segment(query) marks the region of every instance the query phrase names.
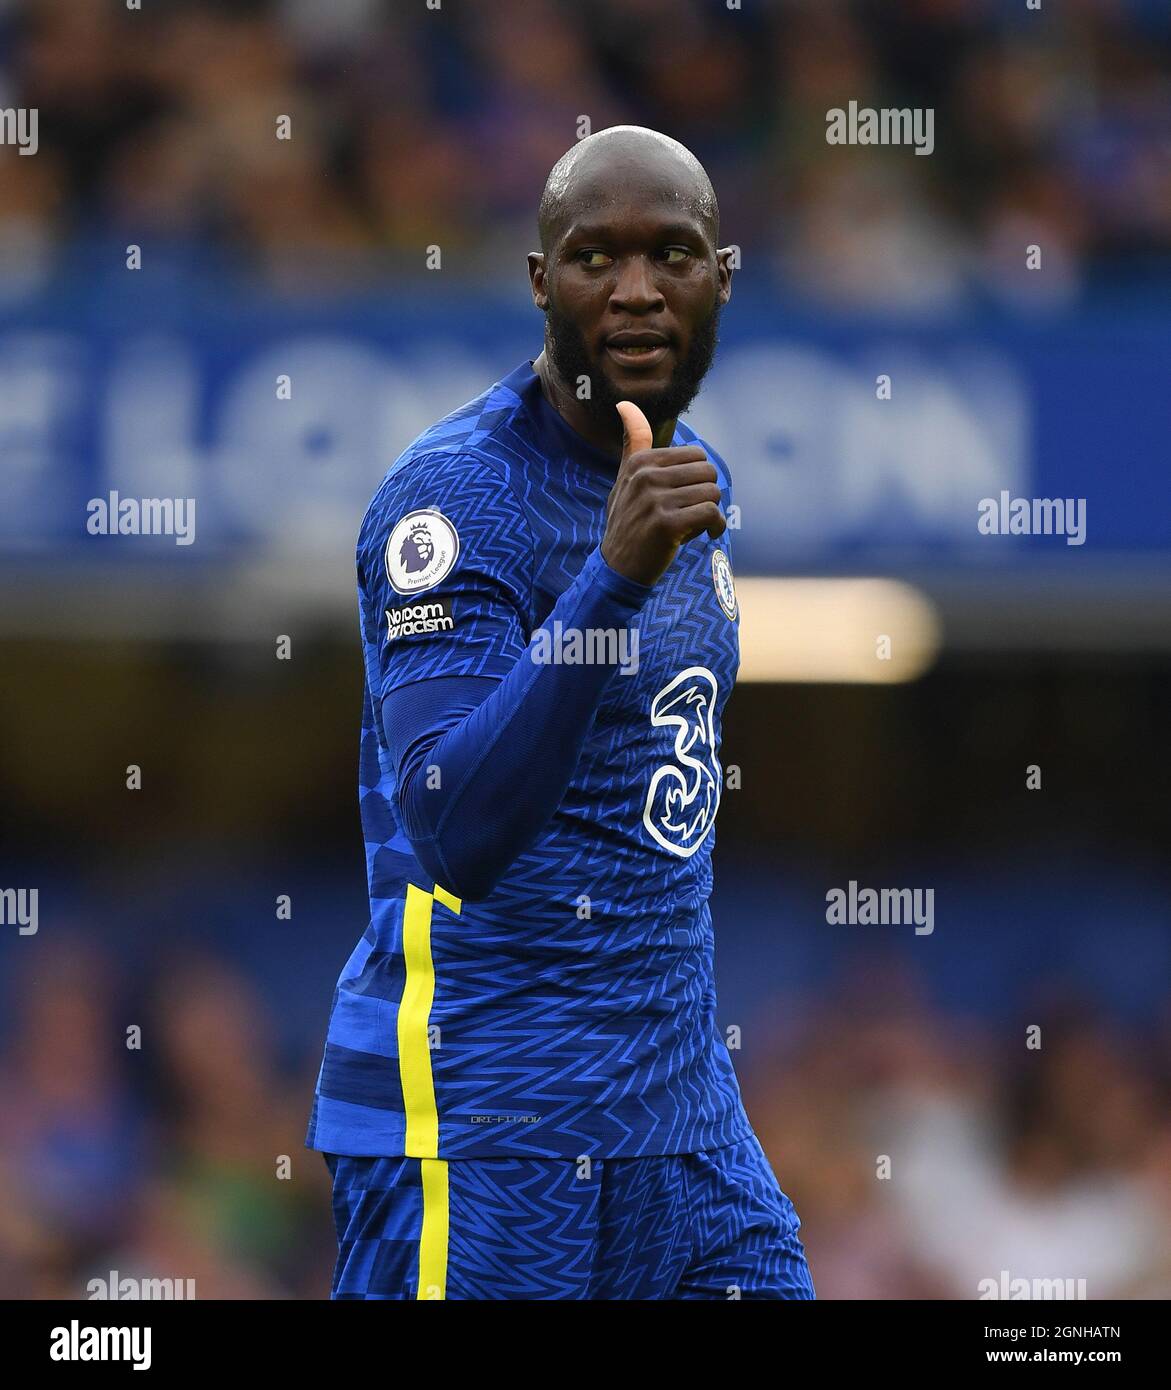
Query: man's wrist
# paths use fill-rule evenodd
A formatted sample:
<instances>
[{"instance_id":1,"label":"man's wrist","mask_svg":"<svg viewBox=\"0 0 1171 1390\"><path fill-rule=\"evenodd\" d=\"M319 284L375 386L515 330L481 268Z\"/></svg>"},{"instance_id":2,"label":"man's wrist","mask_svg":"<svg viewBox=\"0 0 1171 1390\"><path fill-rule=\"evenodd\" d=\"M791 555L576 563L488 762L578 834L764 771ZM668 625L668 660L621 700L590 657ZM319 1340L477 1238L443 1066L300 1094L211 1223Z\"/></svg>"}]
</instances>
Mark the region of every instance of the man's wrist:
<instances>
[{"instance_id":1,"label":"man's wrist","mask_svg":"<svg viewBox=\"0 0 1171 1390\"><path fill-rule=\"evenodd\" d=\"M590 571L592 581L605 592L612 597L636 610L642 606L653 592L653 587L632 579L614 569L607 561L600 545L587 557L586 568Z\"/></svg>"}]
</instances>

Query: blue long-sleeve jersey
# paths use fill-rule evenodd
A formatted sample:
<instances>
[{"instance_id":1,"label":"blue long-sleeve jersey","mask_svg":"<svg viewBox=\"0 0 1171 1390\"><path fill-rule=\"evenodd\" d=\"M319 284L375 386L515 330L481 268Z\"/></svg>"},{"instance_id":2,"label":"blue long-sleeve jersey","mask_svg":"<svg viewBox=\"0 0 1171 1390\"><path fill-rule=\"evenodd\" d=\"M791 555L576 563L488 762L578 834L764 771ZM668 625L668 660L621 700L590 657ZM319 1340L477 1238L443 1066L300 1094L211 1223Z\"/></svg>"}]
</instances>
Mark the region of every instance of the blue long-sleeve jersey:
<instances>
[{"instance_id":1,"label":"blue long-sleeve jersey","mask_svg":"<svg viewBox=\"0 0 1171 1390\"><path fill-rule=\"evenodd\" d=\"M574 773L602 691L615 670L634 669L636 660L629 622L653 590L611 571L598 549L592 552L578 575L530 639L527 654L499 681L482 677L437 677L427 681L425 702L411 685L389 690L382 702L382 723L394 768L400 821L422 868L461 899L479 900L487 895L555 813ZM549 658L565 653L565 633L603 634L591 647L589 661L567 665Z\"/></svg>"},{"instance_id":2,"label":"blue long-sleeve jersey","mask_svg":"<svg viewBox=\"0 0 1171 1390\"><path fill-rule=\"evenodd\" d=\"M352 1155L613 1157L697 1151L736 1141L749 1132L728 1053L716 1026L710 914L712 832L723 780L718 758L720 714L736 673L738 616L727 540L687 543L650 592L608 570L598 551L617 462L581 439L545 401L529 362L418 438L391 467L364 520L358 543L359 602L366 666L360 794L372 919L338 980L308 1138L311 1147ZM498 842L480 788L507 786L509 795L543 808L552 778L567 778L559 801L492 861ZM454 692L468 703L446 745L427 732ZM726 511L731 487L724 461L682 424L673 442L701 444L717 468ZM508 772L504 780L477 775L476 739ZM566 725L550 727L550 707L562 709ZM420 798L435 792L438 815Z\"/></svg>"}]
</instances>

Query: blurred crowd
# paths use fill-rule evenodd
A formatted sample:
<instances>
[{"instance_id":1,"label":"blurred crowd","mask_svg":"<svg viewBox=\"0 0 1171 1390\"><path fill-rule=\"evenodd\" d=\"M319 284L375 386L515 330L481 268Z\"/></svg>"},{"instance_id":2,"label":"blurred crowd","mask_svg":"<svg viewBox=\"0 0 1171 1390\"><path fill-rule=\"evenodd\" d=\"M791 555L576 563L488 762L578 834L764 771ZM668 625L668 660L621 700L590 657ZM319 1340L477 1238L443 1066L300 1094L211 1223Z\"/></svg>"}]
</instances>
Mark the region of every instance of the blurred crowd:
<instances>
[{"instance_id":1,"label":"blurred crowd","mask_svg":"<svg viewBox=\"0 0 1171 1390\"><path fill-rule=\"evenodd\" d=\"M871 967L816 997L781 998L745 1027L737 1062L750 1114L782 1183L797 1205L821 1298L976 1298L982 1279L1084 1280L1087 1297L1171 1297L1171 1035L1135 1038L1068 1003L1054 1001L1039 1011L1040 1049L1026 1048L1026 1021L1010 1032L938 1013L913 977L893 966L877 977ZM0 1298L86 1297L90 1279L193 1279L195 1298L317 1298L327 1295L334 1250L325 1167L302 1143L320 1039L306 1039L301 1056L281 1056L273 1018L247 975L223 955L183 954L144 979L138 965L101 955L88 939L22 945L0 1081Z\"/></svg>"},{"instance_id":2,"label":"blurred crowd","mask_svg":"<svg viewBox=\"0 0 1171 1390\"><path fill-rule=\"evenodd\" d=\"M195 1298L327 1297L333 1254L328 1181L323 1161L302 1146L315 1073L307 1052L300 1073L280 1058L270 1015L243 973L216 956L174 958L149 980L122 970L90 940L78 938L29 953L24 976L12 986L18 1001L0 1076L0 1298L86 1298L90 1279L193 1279Z\"/></svg>"},{"instance_id":3,"label":"blurred crowd","mask_svg":"<svg viewBox=\"0 0 1171 1390\"><path fill-rule=\"evenodd\" d=\"M1037 1291L1059 1280L1069 1298L1167 1299L1171 1291L1171 1012L1154 1038L1110 1024L1084 1000L1061 999L1052 980L1036 980L1037 1013L1010 1029L932 1009L916 977L896 967L887 972L857 971L822 997L782 1001L772 1015L787 1020L768 1063L756 1058L740 1069L748 1112L784 1186L793 1196L803 1221L819 1295L835 1299L976 1299L1025 1279Z\"/></svg>"},{"instance_id":4,"label":"blurred crowd","mask_svg":"<svg viewBox=\"0 0 1171 1390\"><path fill-rule=\"evenodd\" d=\"M435 9L418 0L152 0L137 11L103 0L0 0L0 106L38 109L41 147L34 159L0 148L0 265L35 286L74 238L203 249L282 287L359 285L374 272L423 274L427 247L441 247L444 271L514 285L534 236L534 209L547 170L582 131L623 122L649 124L682 139L707 163L722 201L724 240L741 246L745 263L824 305L931 312L961 302L1064 303L1087 288L1140 278L1171 251L1171 11L1164 0L1066 0L1034 10L1008 0L747 0L737 9L720 0L443 0ZM826 145L826 112L854 101L868 107L934 108L935 152L924 159L909 149ZM1025 246L1041 246L1044 274L1025 271ZM277 140L277 117L290 117L292 139Z\"/></svg>"}]
</instances>

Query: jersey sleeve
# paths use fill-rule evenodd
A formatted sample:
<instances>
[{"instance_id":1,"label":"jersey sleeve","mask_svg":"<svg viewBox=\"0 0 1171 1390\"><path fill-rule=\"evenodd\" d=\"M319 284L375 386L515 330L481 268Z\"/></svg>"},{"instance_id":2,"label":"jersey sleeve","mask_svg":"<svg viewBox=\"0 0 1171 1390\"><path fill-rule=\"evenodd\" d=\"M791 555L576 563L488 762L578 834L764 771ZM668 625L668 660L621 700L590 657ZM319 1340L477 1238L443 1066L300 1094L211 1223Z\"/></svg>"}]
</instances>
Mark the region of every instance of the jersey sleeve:
<instances>
[{"instance_id":1,"label":"jersey sleeve","mask_svg":"<svg viewBox=\"0 0 1171 1390\"><path fill-rule=\"evenodd\" d=\"M733 537L738 525L738 520L734 526L732 479L730 470L724 459L709 445L705 443L703 445L718 473L718 482L721 492L720 507L728 526L719 541L728 555L730 561L734 560L733 552Z\"/></svg>"},{"instance_id":2,"label":"jersey sleeve","mask_svg":"<svg viewBox=\"0 0 1171 1390\"><path fill-rule=\"evenodd\" d=\"M472 455L435 454L421 456L388 476L367 513L359 538L357 558L361 601L378 655L375 696L378 703L393 689L433 677L476 676L502 679L525 650L530 630L534 543L523 509L502 471Z\"/></svg>"}]
</instances>

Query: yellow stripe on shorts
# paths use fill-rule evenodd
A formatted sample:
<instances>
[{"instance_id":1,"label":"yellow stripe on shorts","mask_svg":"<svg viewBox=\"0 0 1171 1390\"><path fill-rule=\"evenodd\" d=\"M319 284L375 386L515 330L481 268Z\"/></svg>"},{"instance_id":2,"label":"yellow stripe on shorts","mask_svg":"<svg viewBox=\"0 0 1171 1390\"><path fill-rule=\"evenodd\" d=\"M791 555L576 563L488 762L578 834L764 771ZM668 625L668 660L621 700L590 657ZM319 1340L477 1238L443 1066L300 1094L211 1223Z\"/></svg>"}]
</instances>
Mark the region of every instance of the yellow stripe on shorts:
<instances>
[{"instance_id":1,"label":"yellow stripe on shorts","mask_svg":"<svg viewBox=\"0 0 1171 1390\"><path fill-rule=\"evenodd\" d=\"M449 1225L449 1174L447 1161L436 1159L420 1159L423 1195L423 1214L419 1249L418 1300L445 1300Z\"/></svg>"}]
</instances>

